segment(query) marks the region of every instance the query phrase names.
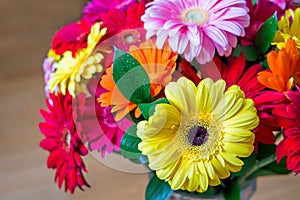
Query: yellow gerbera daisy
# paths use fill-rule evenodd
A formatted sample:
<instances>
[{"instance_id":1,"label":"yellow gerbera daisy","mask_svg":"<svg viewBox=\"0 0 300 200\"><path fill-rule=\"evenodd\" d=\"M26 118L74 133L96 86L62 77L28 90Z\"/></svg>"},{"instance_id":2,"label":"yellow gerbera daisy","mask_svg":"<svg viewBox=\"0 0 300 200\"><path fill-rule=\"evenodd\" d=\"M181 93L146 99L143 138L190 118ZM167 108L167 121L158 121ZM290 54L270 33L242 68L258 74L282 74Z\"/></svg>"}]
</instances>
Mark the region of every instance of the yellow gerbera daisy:
<instances>
[{"instance_id":1,"label":"yellow gerbera daisy","mask_svg":"<svg viewBox=\"0 0 300 200\"><path fill-rule=\"evenodd\" d=\"M278 29L274 38L273 45L277 45L277 48L280 49L285 48L286 43L289 38L292 38L296 43L298 49L300 49L300 28L299 30L300 24L300 8L295 9L297 10L291 10L293 9L286 10L286 12L285 16L282 16L281 19L278 24Z\"/></svg>"},{"instance_id":2,"label":"yellow gerbera daisy","mask_svg":"<svg viewBox=\"0 0 300 200\"><path fill-rule=\"evenodd\" d=\"M104 56L101 53L94 51L96 46L100 40L106 33L107 28L100 29L100 23L95 23L92 27L87 39L88 44L86 48L78 50L76 53L75 59L72 55L72 51L67 51L63 54L62 58L59 62L56 67L56 71L53 73L49 82L50 91L53 92L58 85L61 92L65 95L67 89L74 98L75 94L76 83L79 83L81 80L81 78L90 79L94 73L100 72L104 69L100 63Z\"/></svg>"},{"instance_id":3,"label":"yellow gerbera daisy","mask_svg":"<svg viewBox=\"0 0 300 200\"><path fill-rule=\"evenodd\" d=\"M224 80L220 80L215 82L208 78L201 81L197 88L193 82L185 78L181 78L176 82L172 82L168 84L165 90L166 97L170 104L159 104L155 107L155 111L148 121L142 121L138 124L137 135L141 138L142 142L138 146L144 155L147 155L149 160L149 167L156 172L159 178L168 182L173 190L181 189L191 191L206 192L208 185L215 186L220 184L220 180L229 177L231 172L236 172L242 169L243 162L239 157L248 157L253 151L254 133L250 131L258 125L258 119L255 108L251 99L245 99L244 94L237 85L232 86L224 92L226 84Z\"/></svg>"}]
</instances>

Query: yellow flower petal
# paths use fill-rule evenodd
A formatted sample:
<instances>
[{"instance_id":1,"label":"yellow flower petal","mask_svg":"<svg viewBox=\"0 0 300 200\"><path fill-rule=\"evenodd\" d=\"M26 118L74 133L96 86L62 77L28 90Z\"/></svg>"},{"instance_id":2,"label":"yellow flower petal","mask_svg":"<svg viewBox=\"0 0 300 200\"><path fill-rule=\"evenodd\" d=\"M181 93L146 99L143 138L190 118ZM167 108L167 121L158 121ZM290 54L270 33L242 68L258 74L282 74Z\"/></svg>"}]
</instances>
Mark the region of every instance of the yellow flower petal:
<instances>
[{"instance_id":1,"label":"yellow flower petal","mask_svg":"<svg viewBox=\"0 0 300 200\"><path fill-rule=\"evenodd\" d=\"M177 169L176 173L175 173L173 178L171 182L170 180L171 187L173 190L177 190L181 188L185 182L185 181L187 177L187 172L186 174L187 167L188 165L181 163L183 162L182 160L179 164L178 168Z\"/></svg>"},{"instance_id":2,"label":"yellow flower petal","mask_svg":"<svg viewBox=\"0 0 300 200\"><path fill-rule=\"evenodd\" d=\"M184 92L182 88L180 85L174 82L171 82L170 85L169 83L165 89L165 94L170 104L177 108L177 109L182 111L182 114L187 115L189 114L188 104L191 102L188 102L184 95Z\"/></svg>"},{"instance_id":3,"label":"yellow flower petal","mask_svg":"<svg viewBox=\"0 0 300 200\"><path fill-rule=\"evenodd\" d=\"M239 155L241 157L246 157L250 156L254 149L254 148L253 144L249 143L234 143L226 142L224 145L224 147L225 151L229 152L235 155Z\"/></svg>"},{"instance_id":4,"label":"yellow flower petal","mask_svg":"<svg viewBox=\"0 0 300 200\"><path fill-rule=\"evenodd\" d=\"M220 151L221 156L228 162L226 163L229 163L235 166L242 166L244 164L243 161L236 157L234 157L236 156L230 153L231 152L226 152L222 151L221 153Z\"/></svg>"},{"instance_id":5,"label":"yellow flower petal","mask_svg":"<svg viewBox=\"0 0 300 200\"><path fill-rule=\"evenodd\" d=\"M200 179L200 188L196 191L202 192L206 191L208 187L208 177L206 172L205 167L203 163L204 162L199 161L201 162L198 162L198 169L201 174Z\"/></svg>"},{"instance_id":6,"label":"yellow flower petal","mask_svg":"<svg viewBox=\"0 0 300 200\"><path fill-rule=\"evenodd\" d=\"M75 90L76 82L80 82L82 77L88 79L90 79L94 73L102 71L102 66L100 63L103 57L101 53L94 53L95 48L100 40L106 33L106 29L100 29L100 23L96 23L91 27L91 31L88 37L88 46L83 49L79 49L76 53L74 58L71 51L66 51L63 55L61 59L56 66L56 71L52 75L49 81L49 88L51 92L54 92L56 87L58 86L63 94L66 94L67 89L74 98L75 96ZM97 69L95 66L93 65L97 65Z\"/></svg>"},{"instance_id":7,"label":"yellow flower petal","mask_svg":"<svg viewBox=\"0 0 300 200\"><path fill-rule=\"evenodd\" d=\"M297 48L300 49L300 28L299 30L300 22L300 8L298 8L294 10L290 9L286 10L285 16L282 16L279 22L278 23L278 29L275 36L273 41L272 44L277 46L278 49L282 49L286 47L286 43L288 39L292 38L296 43L297 44Z\"/></svg>"},{"instance_id":8,"label":"yellow flower petal","mask_svg":"<svg viewBox=\"0 0 300 200\"><path fill-rule=\"evenodd\" d=\"M188 108L187 108L189 111L195 108L196 107L195 100L194 102L195 98L197 89L195 85L192 81L189 80L184 78L180 78L177 82L180 86L182 88L186 88L182 90L184 91L183 92L185 97L189 103L188 105L187 103Z\"/></svg>"},{"instance_id":9,"label":"yellow flower petal","mask_svg":"<svg viewBox=\"0 0 300 200\"><path fill-rule=\"evenodd\" d=\"M225 163L223 166L218 159L214 158L211 161L214 168L214 170L218 177L223 179L229 177L230 175L230 174L229 170L224 167Z\"/></svg>"}]
</instances>

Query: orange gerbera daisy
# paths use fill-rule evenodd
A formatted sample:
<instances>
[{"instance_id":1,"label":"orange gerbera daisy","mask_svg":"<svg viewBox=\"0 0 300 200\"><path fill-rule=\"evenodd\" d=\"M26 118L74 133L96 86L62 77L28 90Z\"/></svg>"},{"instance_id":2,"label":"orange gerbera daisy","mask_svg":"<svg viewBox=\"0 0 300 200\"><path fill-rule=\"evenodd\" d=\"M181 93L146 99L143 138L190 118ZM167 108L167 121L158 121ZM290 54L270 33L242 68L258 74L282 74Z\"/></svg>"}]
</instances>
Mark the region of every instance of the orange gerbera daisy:
<instances>
[{"instance_id":1,"label":"orange gerbera daisy","mask_svg":"<svg viewBox=\"0 0 300 200\"><path fill-rule=\"evenodd\" d=\"M291 89L295 85L300 85L300 55L297 48L296 43L291 39L289 39L286 44L286 48L283 49L278 52L272 51L267 55L267 60L271 71L263 71L258 73L258 78L259 82L267 87L275 90L281 92Z\"/></svg>"},{"instance_id":2,"label":"orange gerbera daisy","mask_svg":"<svg viewBox=\"0 0 300 200\"><path fill-rule=\"evenodd\" d=\"M171 81L173 72L175 71L176 65L176 60L178 55L172 52L169 46L167 45L162 49L158 49L155 44L151 40L147 40L139 45L139 47L133 46L130 47L129 53L140 63L147 73L149 77L151 85L151 96L154 97L158 95L164 87ZM106 74L102 76L100 83L102 87L108 91L98 97L98 102L101 103L101 106L107 106L112 105L113 107L111 111L115 113L115 118L118 122L129 113L134 110L134 115L137 119L141 115L141 111L138 109L137 105L131 102L123 96L116 86L112 74L112 66L106 69Z\"/></svg>"}]
</instances>

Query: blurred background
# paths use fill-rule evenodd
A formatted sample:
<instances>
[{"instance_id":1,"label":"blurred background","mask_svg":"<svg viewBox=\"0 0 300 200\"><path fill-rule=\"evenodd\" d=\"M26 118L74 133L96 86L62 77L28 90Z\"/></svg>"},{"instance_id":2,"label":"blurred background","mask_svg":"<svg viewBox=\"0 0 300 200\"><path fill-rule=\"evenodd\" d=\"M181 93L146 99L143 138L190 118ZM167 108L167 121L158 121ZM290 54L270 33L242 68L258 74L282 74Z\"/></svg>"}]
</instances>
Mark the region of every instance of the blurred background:
<instances>
[{"instance_id":1,"label":"blurred background","mask_svg":"<svg viewBox=\"0 0 300 200\"><path fill-rule=\"evenodd\" d=\"M39 148L39 142L43 138L38 129L38 124L42 119L39 114L39 108L45 108L44 102L43 85L42 62L50 46L51 39L57 29L66 24L76 20L80 17L81 11L86 2L85 0L19 0L15 1L9 0L0 0L0 7L0 124L0 200L29 200L41 199L46 200L50 199L93 200L105 199L114 200L144 200L144 194L147 183L147 174L131 174L118 171L105 166L89 155L85 159L89 173L85 175L91 186L84 192L77 190L74 195L65 194L63 190L59 190L53 180L54 170L46 169L46 161L48 153ZM299 187L300 183L300 176L288 175L290 176L277 176L258 178L257 191L253 199L258 200L269 199L278 200L283 198L291 200L299 199L300 193Z\"/></svg>"}]
</instances>

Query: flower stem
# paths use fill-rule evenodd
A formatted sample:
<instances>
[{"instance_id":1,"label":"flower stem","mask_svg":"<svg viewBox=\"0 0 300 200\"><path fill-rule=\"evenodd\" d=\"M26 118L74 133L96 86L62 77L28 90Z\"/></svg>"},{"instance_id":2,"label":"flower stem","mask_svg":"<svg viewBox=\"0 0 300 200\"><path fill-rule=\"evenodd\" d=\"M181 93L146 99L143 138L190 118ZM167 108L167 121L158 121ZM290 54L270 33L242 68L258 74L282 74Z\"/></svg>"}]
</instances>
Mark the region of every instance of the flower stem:
<instances>
[{"instance_id":1,"label":"flower stem","mask_svg":"<svg viewBox=\"0 0 300 200\"><path fill-rule=\"evenodd\" d=\"M267 157L261 160L256 162L249 170L244 176L242 176L238 179L238 183L241 184L255 172L259 169L264 167L273 162L276 160L276 155L274 154L272 154Z\"/></svg>"}]
</instances>

